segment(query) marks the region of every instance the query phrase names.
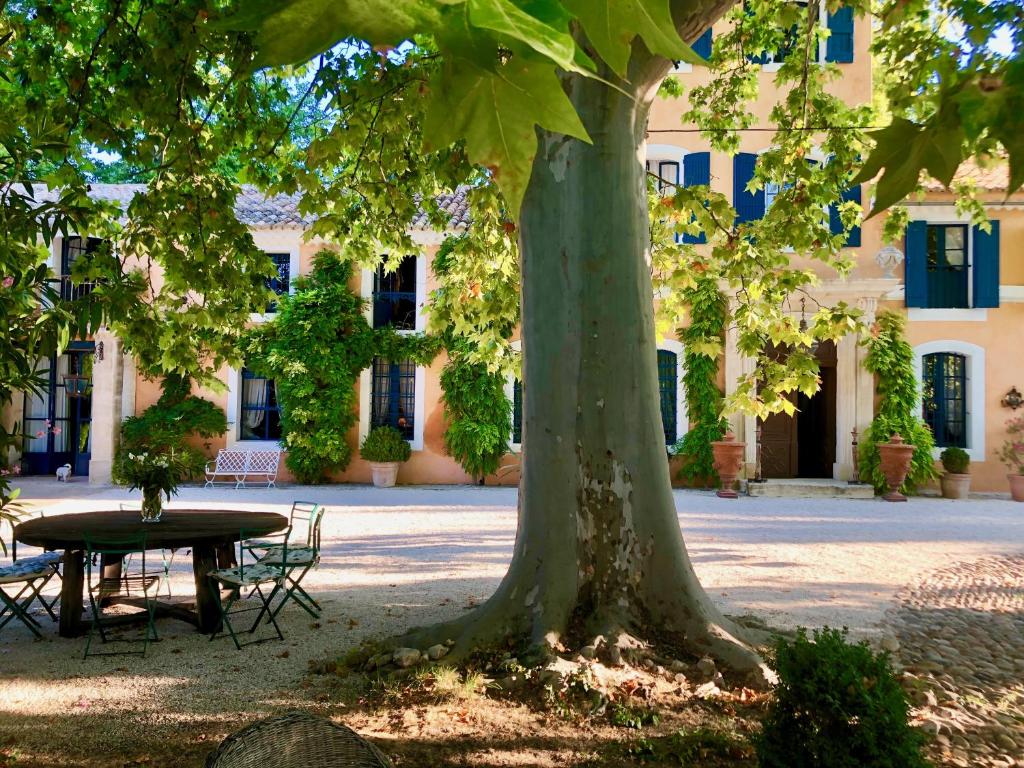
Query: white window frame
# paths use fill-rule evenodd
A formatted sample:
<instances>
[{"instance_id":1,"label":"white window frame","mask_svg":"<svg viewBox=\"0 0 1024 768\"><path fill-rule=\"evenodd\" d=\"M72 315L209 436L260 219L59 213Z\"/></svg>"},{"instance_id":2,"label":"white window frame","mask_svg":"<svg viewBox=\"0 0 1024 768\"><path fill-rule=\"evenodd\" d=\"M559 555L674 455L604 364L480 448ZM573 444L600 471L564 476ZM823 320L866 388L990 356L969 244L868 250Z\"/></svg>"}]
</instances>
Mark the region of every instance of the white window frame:
<instances>
[{"instance_id":1,"label":"white window frame","mask_svg":"<svg viewBox=\"0 0 1024 768\"><path fill-rule=\"evenodd\" d=\"M658 341L657 349L674 353L676 357L676 443L684 437L689 428L685 386L682 378L685 371L684 358L685 347L682 343L674 339L665 338ZM660 397L659 399L659 416L660 414Z\"/></svg>"},{"instance_id":2,"label":"white window frame","mask_svg":"<svg viewBox=\"0 0 1024 768\"><path fill-rule=\"evenodd\" d=\"M228 368L227 373L228 390L226 412L227 416L226 449L267 450L287 450L284 440L243 440L240 435L241 425L242 393L242 368Z\"/></svg>"},{"instance_id":3,"label":"white window frame","mask_svg":"<svg viewBox=\"0 0 1024 768\"><path fill-rule=\"evenodd\" d=\"M288 294L294 294L294 284L300 270L300 252L302 240L302 230L279 230L270 229L266 230L249 230L257 248L265 253L289 253L289 283ZM257 312L250 315L251 322L258 323L266 322L276 317L276 312Z\"/></svg>"},{"instance_id":4,"label":"white window frame","mask_svg":"<svg viewBox=\"0 0 1024 768\"><path fill-rule=\"evenodd\" d=\"M422 451L424 447L425 393L425 366L416 365L415 370L414 397L414 423L413 438L408 441L413 451ZM416 321L414 330L399 330L395 332L403 335L425 332L427 323L425 311L427 295L426 287L427 277L427 256L421 252L415 254L416 260ZM372 366L360 372L359 383L359 442L360 446L369 433L370 427L372 384ZM373 307L372 300L375 269L370 269L363 267L360 274L360 295L365 300L364 315L371 326L373 322Z\"/></svg>"},{"instance_id":5,"label":"white window frame","mask_svg":"<svg viewBox=\"0 0 1024 768\"><path fill-rule=\"evenodd\" d=\"M514 386L515 376L511 374L506 376L504 386L504 393L509 402L514 406ZM514 434L510 424L510 431L508 441L510 452L518 454L522 451L522 444L513 441L512 436ZM511 347L516 353L521 354L522 346L521 340L511 341Z\"/></svg>"},{"instance_id":6,"label":"white window frame","mask_svg":"<svg viewBox=\"0 0 1024 768\"><path fill-rule=\"evenodd\" d=\"M914 373L918 388L916 411L920 415L923 402L922 384L923 368L923 359L925 355L937 353L956 353L964 356L965 362L966 391L965 395L966 409L966 428L967 444L966 451L973 462L985 462L985 349L978 345L958 340L945 339L926 342L914 347ZM944 449L935 447L933 455L936 460Z\"/></svg>"},{"instance_id":7,"label":"white window frame","mask_svg":"<svg viewBox=\"0 0 1024 768\"><path fill-rule=\"evenodd\" d=\"M925 222L926 226L966 226L967 291L969 307L965 308L907 308L908 322L983 322L987 320L988 308L977 308L973 307L974 297L974 233L972 220L969 215L963 215L957 212L954 206L915 207L911 209L911 220ZM904 291L906 279L904 275Z\"/></svg>"},{"instance_id":8,"label":"white window frame","mask_svg":"<svg viewBox=\"0 0 1024 768\"><path fill-rule=\"evenodd\" d=\"M775 51L766 52L767 59L765 63L761 65L762 71L771 73L776 72L781 68L783 62L774 60ZM818 0L819 9L818 26L820 27L827 28L829 14L826 5L822 0ZM827 47L827 39L818 39L818 55L817 60L811 63L820 64L826 63ZM808 0L808 6L812 5L813 0Z\"/></svg>"}]
</instances>

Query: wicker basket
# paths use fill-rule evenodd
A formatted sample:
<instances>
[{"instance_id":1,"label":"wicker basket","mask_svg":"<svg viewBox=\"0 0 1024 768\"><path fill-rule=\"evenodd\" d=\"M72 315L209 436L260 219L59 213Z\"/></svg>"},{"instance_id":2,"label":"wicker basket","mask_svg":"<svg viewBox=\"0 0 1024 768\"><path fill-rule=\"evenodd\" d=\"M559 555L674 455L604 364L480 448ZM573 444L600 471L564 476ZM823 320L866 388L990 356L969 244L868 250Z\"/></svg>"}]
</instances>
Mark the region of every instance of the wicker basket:
<instances>
[{"instance_id":1,"label":"wicker basket","mask_svg":"<svg viewBox=\"0 0 1024 768\"><path fill-rule=\"evenodd\" d=\"M350 728L307 713L296 711L258 721L227 737L207 759L206 768L393 768L387 757Z\"/></svg>"}]
</instances>

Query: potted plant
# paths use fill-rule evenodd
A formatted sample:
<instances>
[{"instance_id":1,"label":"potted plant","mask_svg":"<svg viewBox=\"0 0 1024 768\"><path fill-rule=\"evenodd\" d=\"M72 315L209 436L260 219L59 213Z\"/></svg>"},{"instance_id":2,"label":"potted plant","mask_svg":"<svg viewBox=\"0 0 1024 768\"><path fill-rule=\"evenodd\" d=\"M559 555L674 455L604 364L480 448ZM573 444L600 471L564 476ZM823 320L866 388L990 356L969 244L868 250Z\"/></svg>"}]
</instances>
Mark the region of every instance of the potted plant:
<instances>
[{"instance_id":1,"label":"potted plant","mask_svg":"<svg viewBox=\"0 0 1024 768\"><path fill-rule=\"evenodd\" d=\"M966 499L969 493L970 483L970 476L968 472L970 457L966 451L958 447L947 447L940 455L940 460L943 466L944 472L940 481L943 498L952 499Z\"/></svg>"},{"instance_id":2,"label":"potted plant","mask_svg":"<svg viewBox=\"0 0 1024 768\"><path fill-rule=\"evenodd\" d=\"M722 440L712 442L711 446L714 459L714 468L717 472L721 480L721 488L716 495L722 498L737 498L738 494L734 489L735 484L742 468L745 448L745 442L736 442L734 433L727 431Z\"/></svg>"},{"instance_id":3,"label":"potted plant","mask_svg":"<svg viewBox=\"0 0 1024 768\"><path fill-rule=\"evenodd\" d=\"M373 428L364 440L360 450L362 457L370 463L374 487L391 487L395 485L400 464L409 459L411 452L409 444L398 430L391 426L384 425Z\"/></svg>"},{"instance_id":4,"label":"potted plant","mask_svg":"<svg viewBox=\"0 0 1024 768\"><path fill-rule=\"evenodd\" d=\"M191 467L185 456L171 448L161 447L144 449L123 449L118 451L112 470L112 476L115 482L129 486L130 490L141 489L143 494L141 512L143 522L158 522L162 513L162 497L166 495L168 502L177 489L179 484L191 475Z\"/></svg>"},{"instance_id":5,"label":"potted plant","mask_svg":"<svg viewBox=\"0 0 1024 768\"><path fill-rule=\"evenodd\" d=\"M908 499L899 491L905 481L912 462L915 446L905 442L899 433L894 433L888 443L882 443L878 445L880 460L880 469L886 480L888 487L888 492L883 495L884 500L892 502L904 502Z\"/></svg>"},{"instance_id":6,"label":"potted plant","mask_svg":"<svg viewBox=\"0 0 1024 768\"><path fill-rule=\"evenodd\" d=\"M1014 501L1024 501L1024 417L1016 417L1007 422L1007 438L998 454L1009 470L1008 479L1010 484L1011 496Z\"/></svg>"}]
</instances>

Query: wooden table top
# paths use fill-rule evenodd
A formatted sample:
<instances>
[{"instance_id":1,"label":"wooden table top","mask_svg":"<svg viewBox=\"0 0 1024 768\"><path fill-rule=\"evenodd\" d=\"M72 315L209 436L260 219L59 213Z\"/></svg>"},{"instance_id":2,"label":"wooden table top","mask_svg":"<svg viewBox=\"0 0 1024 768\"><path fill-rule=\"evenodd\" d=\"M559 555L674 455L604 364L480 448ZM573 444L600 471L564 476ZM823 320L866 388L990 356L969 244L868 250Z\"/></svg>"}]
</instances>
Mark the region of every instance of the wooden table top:
<instances>
[{"instance_id":1,"label":"wooden table top","mask_svg":"<svg viewBox=\"0 0 1024 768\"><path fill-rule=\"evenodd\" d=\"M239 540L243 529L246 537L258 537L284 529L288 524L287 517L278 513L225 510L165 509L158 523L143 523L138 510L108 510L41 517L21 523L14 528L14 539L24 544L51 549L84 549L86 536L94 540L146 535L146 548L151 549L192 547L205 545L214 546L232 543Z\"/></svg>"}]
</instances>

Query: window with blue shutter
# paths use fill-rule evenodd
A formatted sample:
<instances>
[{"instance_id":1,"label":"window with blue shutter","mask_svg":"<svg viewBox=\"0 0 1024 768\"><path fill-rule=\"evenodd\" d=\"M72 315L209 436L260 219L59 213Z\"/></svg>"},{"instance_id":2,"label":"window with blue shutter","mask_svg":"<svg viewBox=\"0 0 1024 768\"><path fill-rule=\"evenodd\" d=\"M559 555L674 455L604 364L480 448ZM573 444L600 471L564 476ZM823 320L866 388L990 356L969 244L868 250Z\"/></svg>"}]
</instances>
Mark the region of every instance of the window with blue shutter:
<instances>
[{"instance_id":1,"label":"window with blue shutter","mask_svg":"<svg viewBox=\"0 0 1024 768\"><path fill-rule=\"evenodd\" d=\"M762 218L765 211L765 196L763 188L751 192L747 190L747 184L753 179L758 155L751 153L738 153L734 158L734 178L733 203L737 213L737 221L742 222L752 221Z\"/></svg>"},{"instance_id":2,"label":"window with blue shutter","mask_svg":"<svg viewBox=\"0 0 1024 768\"><path fill-rule=\"evenodd\" d=\"M276 388L274 380L259 376L249 369L243 368L241 374L242 381L241 418L239 440L278 440L282 437L281 426L281 408L276 396Z\"/></svg>"},{"instance_id":3,"label":"window with blue shutter","mask_svg":"<svg viewBox=\"0 0 1024 768\"><path fill-rule=\"evenodd\" d=\"M829 205L830 230L832 234L842 234L843 228L837 205ZM843 192L841 198L843 202L851 201L862 205L862 199L861 186L858 185ZM858 225L850 229L845 245L848 247L857 247L861 246L861 227Z\"/></svg>"},{"instance_id":4,"label":"window with blue shutter","mask_svg":"<svg viewBox=\"0 0 1024 768\"><path fill-rule=\"evenodd\" d=\"M522 406L523 402L522 393L522 382L517 377L513 382L512 422L512 435L511 442L514 444L522 444Z\"/></svg>"},{"instance_id":5,"label":"window with blue shutter","mask_svg":"<svg viewBox=\"0 0 1024 768\"><path fill-rule=\"evenodd\" d=\"M417 261L416 256L406 255L394 271L387 272L384 263L379 265L374 277L373 294L373 328L380 328L389 326L395 330L416 330L416 283Z\"/></svg>"},{"instance_id":6,"label":"window with blue shutter","mask_svg":"<svg viewBox=\"0 0 1024 768\"><path fill-rule=\"evenodd\" d=\"M692 50L704 59L709 59L712 53L713 43L712 30L710 27L692 44Z\"/></svg>"},{"instance_id":7,"label":"window with blue shutter","mask_svg":"<svg viewBox=\"0 0 1024 768\"><path fill-rule=\"evenodd\" d=\"M967 447L966 436L966 356L955 353L935 353L924 355L922 362L922 417L932 430L937 447Z\"/></svg>"},{"instance_id":8,"label":"window with blue shutter","mask_svg":"<svg viewBox=\"0 0 1024 768\"><path fill-rule=\"evenodd\" d=\"M907 225L905 240L904 284L905 290L905 303L907 307L918 308L928 307L927 236L927 221L912 221Z\"/></svg>"},{"instance_id":9,"label":"window with blue shutter","mask_svg":"<svg viewBox=\"0 0 1024 768\"><path fill-rule=\"evenodd\" d=\"M408 440L412 440L414 436L415 392L415 363L409 359L395 362L375 357L372 370L371 409L371 427L386 425L394 427Z\"/></svg>"},{"instance_id":10,"label":"window with blue shutter","mask_svg":"<svg viewBox=\"0 0 1024 768\"><path fill-rule=\"evenodd\" d=\"M687 187L703 185L710 185L710 153L706 152L690 153L683 157L683 185ZM684 234L681 239L683 243L698 244L706 244L706 237L703 232L697 235Z\"/></svg>"},{"instance_id":11,"label":"window with blue shutter","mask_svg":"<svg viewBox=\"0 0 1024 768\"><path fill-rule=\"evenodd\" d=\"M972 259L973 279L973 306L981 308L994 308L999 306L1000 254L999 221L990 221L991 231L987 233L977 226L973 227L973 255Z\"/></svg>"},{"instance_id":12,"label":"window with blue shutter","mask_svg":"<svg viewBox=\"0 0 1024 768\"><path fill-rule=\"evenodd\" d=\"M827 24L831 33L826 42L826 61L837 63L852 63L854 59L854 16L852 7L843 6L828 15Z\"/></svg>"},{"instance_id":13,"label":"window with blue shutter","mask_svg":"<svg viewBox=\"0 0 1024 768\"><path fill-rule=\"evenodd\" d=\"M677 355L671 351L658 349L657 355L660 401L662 422L666 445L674 445L676 441L677 429L677 392L678 382Z\"/></svg>"},{"instance_id":14,"label":"window with blue shutter","mask_svg":"<svg viewBox=\"0 0 1024 768\"><path fill-rule=\"evenodd\" d=\"M275 274L267 279L266 284L267 288L276 295L288 294L290 282L290 253L267 253L274 266ZM266 312L276 312L277 305L275 301L267 304Z\"/></svg>"}]
</instances>

